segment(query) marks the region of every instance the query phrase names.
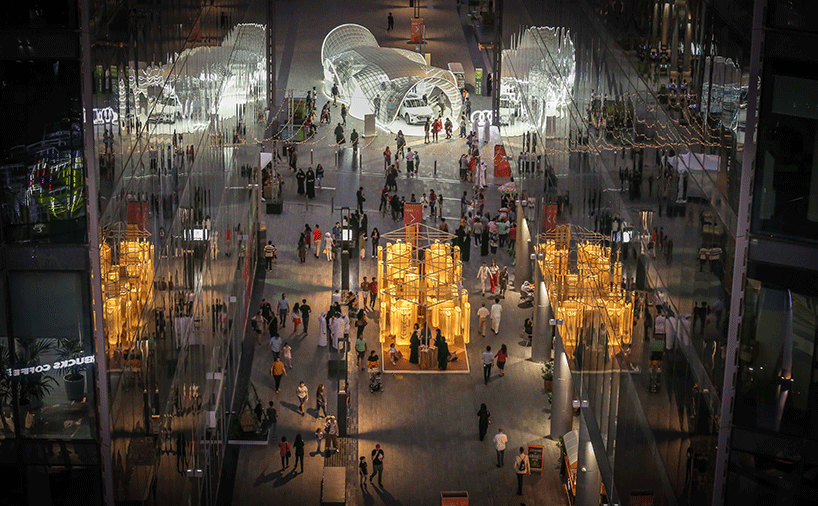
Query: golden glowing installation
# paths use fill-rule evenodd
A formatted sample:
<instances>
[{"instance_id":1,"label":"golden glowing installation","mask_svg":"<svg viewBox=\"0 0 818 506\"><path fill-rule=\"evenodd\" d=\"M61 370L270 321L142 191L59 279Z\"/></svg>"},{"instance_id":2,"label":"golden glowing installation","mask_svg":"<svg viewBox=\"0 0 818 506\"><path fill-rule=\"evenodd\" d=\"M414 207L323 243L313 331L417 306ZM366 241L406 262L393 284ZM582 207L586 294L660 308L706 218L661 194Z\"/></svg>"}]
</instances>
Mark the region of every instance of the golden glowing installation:
<instances>
[{"instance_id":1,"label":"golden glowing installation","mask_svg":"<svg viewBox=\"0 0 818 506\"><path fill-rule=\"evenodd\" d=\"M572 349L576 346L583 329L605 329L608 343L616 354L622 348L626 349L631 345L633 326L633 303L621 286L622 274L622 264L617 258L613 259L611 248L605 245L605 236L570 225L558 225L555 230L539 237L538 252L542 256L539 261L541 270L556 317L563 320L562 334L565 346Z\"/></svg>"},{"instance_id":2,"label":"golden glowing installation","mask_svg":"<svg viewBox=\"0 0 818 506\"><path fill-rule=\"evenodd\" d=\"M408 345L415 323L422 326L426 321L433 332L438 327L450 346L463 346L469 342L469 323L470 307L467 290L462 286L462 266L459 247L452 248L451 240L454 236L420 224L415 224L383 235L385 246L378 246L378 260L377 279L379 290L380 312L380 340L382 344L394 342L398 345Z\"/></svg>"},{"instance_id":3,"label":"golden glowing installation","mask_svg":"<svg viewBox=\"0 0 818 506\"><path fill-rule=\"evenodd\" d=\"M109 230L104 230L101 236L107 239L100 247L100 252L105 331L109 354L118 347L127 347L128 343L135 337L141 327L140 319L144 308L150 297L154 275L154 247L147 239L148 233L139 229L136 224L127 224L124 230L119 226Z\"/></svg>"}]
</instances>

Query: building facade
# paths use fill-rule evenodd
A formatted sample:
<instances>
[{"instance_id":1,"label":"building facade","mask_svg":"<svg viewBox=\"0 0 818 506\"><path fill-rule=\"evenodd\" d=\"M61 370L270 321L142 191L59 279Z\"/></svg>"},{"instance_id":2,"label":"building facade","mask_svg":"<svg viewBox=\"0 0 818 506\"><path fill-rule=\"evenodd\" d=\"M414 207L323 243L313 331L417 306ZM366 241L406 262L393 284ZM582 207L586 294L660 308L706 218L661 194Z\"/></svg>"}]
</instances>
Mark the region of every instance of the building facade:
<instances>
[{"instance_id":1,"label":"building facade","mask_svg":"<svg viewBox=\"0 0 818 506\"><path fill-rule=\"evenodd\" d=\"M231 429L228 420L256 258L258 147L266 129L265 26L242 22L251 13L246 3L228 6L181 0L171 2L71 0L41 9L11 5L3 19L0 106L8 119L2 126L2 255L0 349L3 418L0 462L11 486L7 495L13 504L48 504L59 496L68 504L152 504L162 501L214 500L224 448Z\"/></svg>"}]
</instances>

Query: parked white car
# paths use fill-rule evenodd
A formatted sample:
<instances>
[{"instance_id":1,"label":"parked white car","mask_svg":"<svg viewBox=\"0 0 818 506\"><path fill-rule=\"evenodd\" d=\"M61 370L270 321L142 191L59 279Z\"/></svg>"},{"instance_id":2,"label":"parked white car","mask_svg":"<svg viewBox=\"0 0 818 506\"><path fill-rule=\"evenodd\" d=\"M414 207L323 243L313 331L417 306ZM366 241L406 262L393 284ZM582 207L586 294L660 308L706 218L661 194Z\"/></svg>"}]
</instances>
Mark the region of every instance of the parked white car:
<instances>
[{"instance_id":1,"label":"parked white car","mask_svg":"<svg viewBox=\"0 0 818 506\"><path fill-rule=\"evenodd\" d=\"M400 107L399 115L405 120L407 124L414 124L423 123L433 115L432 107L420 96L416 95L407 95Z\"/></svg>"}]
</instances>

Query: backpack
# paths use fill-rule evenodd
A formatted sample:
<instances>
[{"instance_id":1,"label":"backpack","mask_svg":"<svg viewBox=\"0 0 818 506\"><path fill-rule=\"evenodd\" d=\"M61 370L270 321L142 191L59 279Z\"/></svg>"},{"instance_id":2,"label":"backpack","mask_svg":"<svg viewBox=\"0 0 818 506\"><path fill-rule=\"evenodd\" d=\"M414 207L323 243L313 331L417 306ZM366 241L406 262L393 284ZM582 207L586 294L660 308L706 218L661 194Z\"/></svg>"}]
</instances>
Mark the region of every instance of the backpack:
<instances>
[{"instance_id":1,"label":"backpack","mask_svg":"<svg viewBox=\"0 0 818 506\"><path fill-rule=\"evenodd\" d=\"M518 470L519 472L523 472L526 470L525 459L521 459L518 465Z\"/></svg>"}]
</instances>

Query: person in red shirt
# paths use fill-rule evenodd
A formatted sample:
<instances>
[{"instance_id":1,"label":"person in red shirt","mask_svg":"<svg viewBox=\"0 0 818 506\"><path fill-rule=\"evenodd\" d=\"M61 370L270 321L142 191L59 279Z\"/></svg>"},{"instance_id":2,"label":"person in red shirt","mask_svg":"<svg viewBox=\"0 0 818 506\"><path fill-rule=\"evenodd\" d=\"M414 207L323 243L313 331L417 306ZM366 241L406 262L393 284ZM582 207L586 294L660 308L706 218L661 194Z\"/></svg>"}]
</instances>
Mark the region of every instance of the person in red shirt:
<instances>
[{"instance_id":1,"label":"person in red shirt","mask_svg":"<svg viewBox=\"0 0 818 506\"><path fill-rule=\"evenodd\" d=\"M378 284L377 279L373 278L369 285L370 287L370 295L371 309L374 310L376 309L376 300L378 293Z\"/></svg>"},{"instance_id":2,"label":"person in red shirt","mask_svg":"<svg viewBox=\"0 0 818 506\"><path fill-rule=\"evenodd\" d=\"M507 348L505 344L502 344L500 350L495 354L497 366L499 370L499 376L504 376L504 369L506 360L508 355L507 352Z\"/></svg>"},{"instance_id":3,"label":"person in red shirt","mask_svg":"<svg viewBox=\"0 0 818 506\"><path fill-rule=\"evenodd\" d=\"M322 232L320 229L318 223L313 230L312 235L312 239L315 251L315 257L318 258L320 254L320 248L322 237Z\"/></svg>"}]
</instances>

